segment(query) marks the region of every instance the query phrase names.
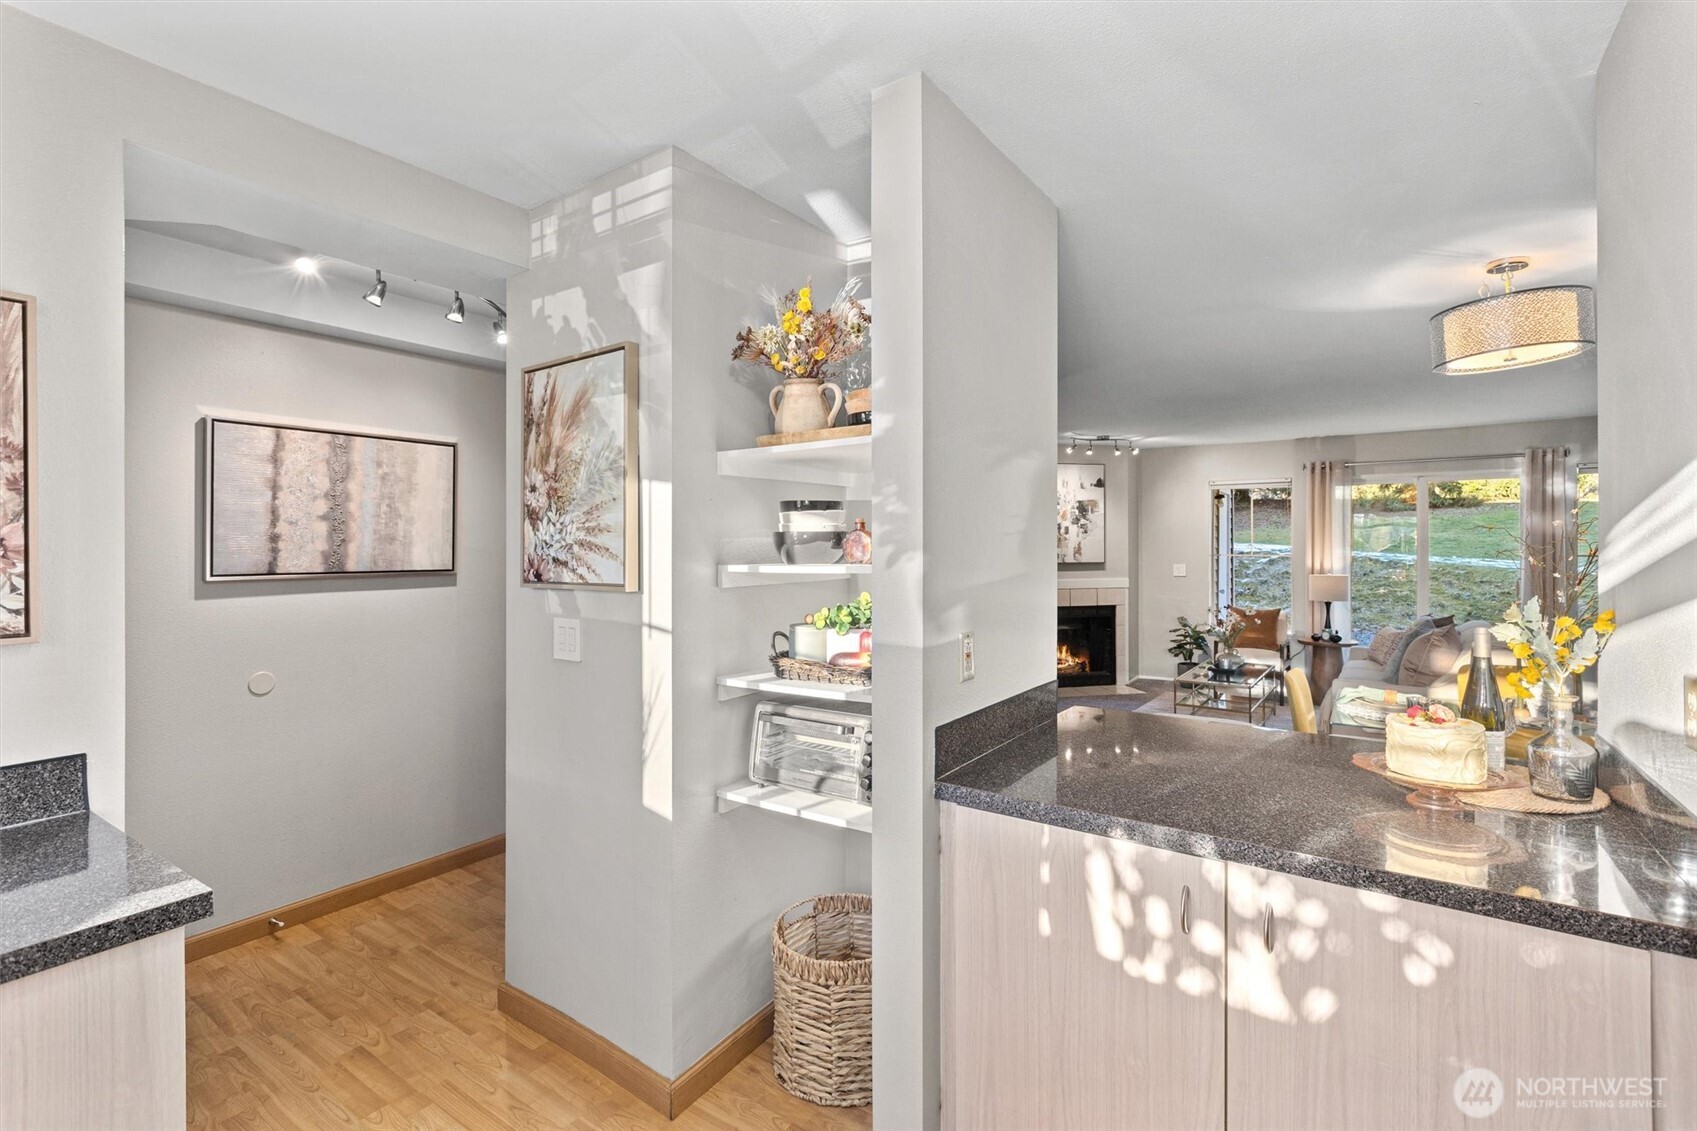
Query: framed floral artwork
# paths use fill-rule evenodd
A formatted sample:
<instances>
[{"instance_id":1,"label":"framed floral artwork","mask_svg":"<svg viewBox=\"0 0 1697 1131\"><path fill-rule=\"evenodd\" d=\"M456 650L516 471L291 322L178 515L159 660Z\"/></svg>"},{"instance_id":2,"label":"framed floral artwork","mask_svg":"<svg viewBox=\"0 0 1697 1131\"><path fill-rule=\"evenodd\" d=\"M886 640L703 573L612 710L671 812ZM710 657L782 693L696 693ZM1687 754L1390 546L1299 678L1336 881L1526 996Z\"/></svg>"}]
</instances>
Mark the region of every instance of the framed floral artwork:
<instances>
[{"instance_id":1,"label":"framed floral artwork","mask_svg":"<svg viewBox=\"0 0 1697 1131\"><path fill-rule=\"evenodd\" d=\"M639 557L638 346L628 341L524 369L523 373L520 545L521 585L635 592L640 588Z\"/></svg>"},{"instance_id":2,"label":"framed floral artwork","mask_svg":"<svg viewBox=\"0 0 1697 1131\"><path fill-rule=\"evenodd\" d=\"M36 353L35 300L29 296L0 291L0 644L35 642L39 637L40 579L36 564L39 538L34 508L35 492L34 412Z\"/></svg>"},{"instance_id":3,"label":"framed floral artwork","mask_svg":"<svg viewBox=\"0 0 1697 1131\"><path fill-rule=\"evenodd\" d=\"M452 441L257 420L208 417L206 421L206 580L213 581L453 573L455 569L457 469L457 447Z\"/></svg>"}]
</instances>

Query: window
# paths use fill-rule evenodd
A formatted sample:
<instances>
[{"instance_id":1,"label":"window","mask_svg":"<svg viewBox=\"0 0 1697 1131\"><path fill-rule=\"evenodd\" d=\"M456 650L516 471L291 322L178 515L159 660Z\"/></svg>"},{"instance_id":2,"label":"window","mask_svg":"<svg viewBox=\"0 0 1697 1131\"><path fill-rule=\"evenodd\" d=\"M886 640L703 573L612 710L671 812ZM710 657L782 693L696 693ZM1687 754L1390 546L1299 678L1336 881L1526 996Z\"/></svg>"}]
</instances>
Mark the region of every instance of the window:
<instances>
[{"instance_id":1,"label":"window","mask_svg":"<svg viewBox=\"0 0 1697 1131\"><path fill-rule=\"evenodd\" d=\"M1599 511L1600 485L1598 469L1595 465L1582 465L1578 470L1577 481L1575 527L1576 557L1574 576L1577 592L1574 615L1587 623L1600 611L1597 571L1601 541Z\"/></svg>"},{"instance_id":2,"label":"window","mask_svg":"<svg viewBox=\"0 0 1697 1131\"><path fill-rule=\"evenodd\" d=\"M1458 620L1496 620L1520 595L1521 571L1520 476L1412 476L1398 481L1357 483L1352 489L1351 548L1351 627L1356 639L1366 641L1380 628L1405 626L1421 615L1452 615Z\"/></svg>"},{"instance_id":3,"label":"window","mask_svg":"<svg viewBox=\"0 0 1697 1131\"><path fill-rule=\"evenodd\" d=\"M1217 608L1234 605L1248 609L1291 609L1291 485L1284 483L1216 488L1214 495L1214 524L1215 534L1214 579Z\"/></svg>"}]
</instances>

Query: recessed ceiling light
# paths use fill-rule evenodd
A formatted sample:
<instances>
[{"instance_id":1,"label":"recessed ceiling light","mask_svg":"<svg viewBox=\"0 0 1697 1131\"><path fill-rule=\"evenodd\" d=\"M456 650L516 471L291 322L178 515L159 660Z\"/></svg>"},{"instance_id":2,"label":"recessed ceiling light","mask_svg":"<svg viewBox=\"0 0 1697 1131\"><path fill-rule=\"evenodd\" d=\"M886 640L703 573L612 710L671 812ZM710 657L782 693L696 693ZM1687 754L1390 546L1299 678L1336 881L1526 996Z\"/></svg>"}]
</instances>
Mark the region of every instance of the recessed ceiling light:
<instances>
[{"instance_id":1,"label":"recessed ceiling light","mask_svg":"<svg viewBox=\"0 0 1697 1131\"><path fill-rule=\"evenodd\" d=\"M314 276L318 275L318 264L315 258L308 256L300 256L294 260L293 267L300 275Z\"/></svg>"}]
</instances>

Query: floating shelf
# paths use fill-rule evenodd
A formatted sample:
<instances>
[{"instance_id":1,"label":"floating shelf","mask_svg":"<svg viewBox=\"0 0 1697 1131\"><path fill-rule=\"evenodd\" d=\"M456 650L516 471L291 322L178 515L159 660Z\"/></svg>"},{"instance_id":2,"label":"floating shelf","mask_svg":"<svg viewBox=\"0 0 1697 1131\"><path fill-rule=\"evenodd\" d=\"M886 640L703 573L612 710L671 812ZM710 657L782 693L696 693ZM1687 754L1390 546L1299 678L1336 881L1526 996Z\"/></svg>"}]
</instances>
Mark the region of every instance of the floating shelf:
<instances>
[{"instance_id":1,"label":"floating shelf","mask_svg":"<svg viewBox=\"0 0 1697 1131\"><path fill-rule=\"evenodd\" d=\"M843 487L852 498L870 498L871 468L871 436L864 436L776 446L720 451L717 456L718 474L726 476L796 482Z\"/></svg>"},{"instance_id":2,"label":"floating shelf","mask_svg":"<svg viewBox=\"0 0 1697 1131\"><path fill-rule=\"evenodd\" d=\"M727 812L738 806L751 806L831 826L870 833L872 829L872 807L866 804L781 786L764 786L746 782L740 785L723 787L717 790L719 813Z\"/></svg>"},{"instance_id":3,"label":"floating shelf","mask_svg":"<svg viewBox=\"0 0 1697 1131\"><path fill-rule=\"evenodd\" d=\"M833 702L872 703L872 688L868 686L845 685L781 679L768 669L755 672L718 677L719 698L723 700L756 692Z\"/></svg>"},{"instance_id":4,"label":"floating shelf","mask_svg":"<svg viewBox=\"0 0 1697 1131\"><path fill-rule=\"evenodd\" d=\"M725 588L836 579L871 573L871 565L861 564L791 565L790 564L721 564L718 568L718 587Z\"/></svg>"}]
</instances>

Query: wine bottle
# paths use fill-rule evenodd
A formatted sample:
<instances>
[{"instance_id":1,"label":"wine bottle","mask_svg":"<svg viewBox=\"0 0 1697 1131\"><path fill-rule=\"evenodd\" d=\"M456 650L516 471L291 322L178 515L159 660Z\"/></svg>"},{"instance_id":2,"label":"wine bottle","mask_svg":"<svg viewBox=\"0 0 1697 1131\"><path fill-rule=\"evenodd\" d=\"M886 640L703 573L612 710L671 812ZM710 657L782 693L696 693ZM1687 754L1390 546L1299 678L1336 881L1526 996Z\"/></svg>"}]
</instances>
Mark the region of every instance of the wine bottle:
<instances>
[{"instance_id":1,"label":"wine bottle","mask_svg":"<svg viewBox=\"0 0 1697 1131\"><path fill-rule=\"evenodd\" d=\"M1503 768L1506 733L1509 728L1506 708L1498 687L1492 665L1492 641L1489 629L1481 627L1475 630L1472 646L1472 656L1467 687L1460 706L1460 717L1482 724L1486 733L1488 768L1499 771Z\"/></svg>"}]
</instances>

